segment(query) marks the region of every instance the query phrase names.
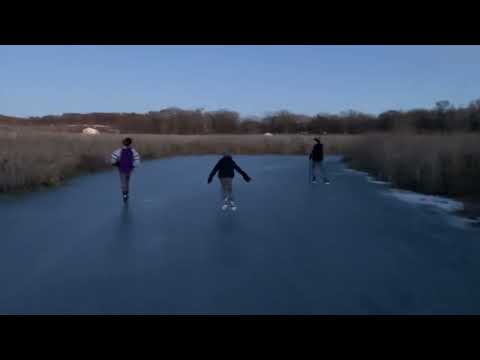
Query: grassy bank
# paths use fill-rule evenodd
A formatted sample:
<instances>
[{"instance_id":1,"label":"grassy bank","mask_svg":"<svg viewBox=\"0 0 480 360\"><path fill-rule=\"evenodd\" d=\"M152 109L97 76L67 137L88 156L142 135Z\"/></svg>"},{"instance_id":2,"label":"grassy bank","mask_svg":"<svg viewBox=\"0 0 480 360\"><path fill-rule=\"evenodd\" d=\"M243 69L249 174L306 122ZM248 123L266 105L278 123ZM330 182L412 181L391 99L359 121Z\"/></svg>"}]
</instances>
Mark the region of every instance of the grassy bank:
<instances>
[{"instance_id":1,"label":"grassy bank","mask_svg":"<svg viewBox=\"0 0 480 360\"><path fill-rule=\"evenodd\" d=\"M342 153L346 156L350 166L356 169L366 171L378 178L390 182L397 187L428 194L441 195L470 200L480 198L480 135L457 133L446 135L381 134L361 136L353 139L342 149Z\"/></svg>"},{"instance_id":2,"label":"grassy bank","mask_svg":"<svg viewBox=\"0 0 480 360\"><path fill-rule=\"evenodd\" d=\"M97 171L110 168L110 155L112 151L120 146L121 141L126 135L106 135L88 136L79 134L38 132L24 129L13 132L6 132L0 133L0 192L4 192L20 190L31 190L41 186L48 186L57 185L72 177L81 173ZM259 135L132 135L134 141L134 145L144 160L180 155L219 154L227 148L237 154L305 154L310 150L312 136L290 135L281 135L270 137Z\"/></svg>"}]
</instances>

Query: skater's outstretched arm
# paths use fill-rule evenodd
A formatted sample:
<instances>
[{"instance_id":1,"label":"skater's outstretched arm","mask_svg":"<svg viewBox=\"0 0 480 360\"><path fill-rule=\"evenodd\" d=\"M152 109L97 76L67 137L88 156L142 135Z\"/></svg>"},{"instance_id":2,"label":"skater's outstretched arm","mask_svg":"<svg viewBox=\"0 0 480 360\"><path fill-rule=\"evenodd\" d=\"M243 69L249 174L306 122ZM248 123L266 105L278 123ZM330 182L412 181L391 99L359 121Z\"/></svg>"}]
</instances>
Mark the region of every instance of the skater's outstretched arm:
<instances>
[{"instance_id":1,"label":"skater's outstretched arm","mask_svg":"<svg viewBox=\"0 0 480 360\"><path fill-rule=\"evenodd\" d=\"M234 169L239 173L240 173L242 177L243 177L245 181L250 182L251 178L249 177L247 173L245 173L234 161Z\"/></svg>"},{"instance_id":2,"label":"skater's outstretched arm","mask_svg":"<svg viewBox=\"0 0 480 360\"><path fill-rule=\"evenodd\" d=\"M118 149L114 151L111 156L111 163L113 166L117 166L119 161L121 150L122 149Z\"/></svg>"},{"instance_id":3,"label":"skater's outstretched arm","mask_svg":"<svg viewBox=\"0 0 480 360\"><path fill-rule=\"evenodd\" d=\"M211 172L208 178L208 183L210 184L213 178L219 169L220 165L220 161L219 160Z\"/></svg>"},{"instance_id":4,"label":"skater's outstretched arm","mask_svg":"<svg viewBox=\"0 0 480 360\"><path fill-rule=\"evenodd\" d=\"M141 158L138 152L134 149L132 149L133 157L134 160L133 165L134 167L138 167L140 164Z\"/></svg>"}]
</instances>

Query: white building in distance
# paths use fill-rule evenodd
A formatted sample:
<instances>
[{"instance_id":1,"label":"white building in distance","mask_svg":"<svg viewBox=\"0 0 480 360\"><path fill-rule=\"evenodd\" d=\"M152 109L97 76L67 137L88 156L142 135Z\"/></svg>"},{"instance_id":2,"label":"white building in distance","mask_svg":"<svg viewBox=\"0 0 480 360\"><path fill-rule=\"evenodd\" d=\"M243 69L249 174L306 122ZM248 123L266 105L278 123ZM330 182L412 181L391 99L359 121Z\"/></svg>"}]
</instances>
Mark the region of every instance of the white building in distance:
<instances>
[{"instance_id":1,"label":"white building in distance","mask_svg":"<svg viewBox=\"0 0 480 360\"><path fill-rule=\"evenodd\" d=\"M86 128L82 130L82 133L88 135L96 135L100 133L97 129L91 128Z\"/></svg>"}]
</instances>

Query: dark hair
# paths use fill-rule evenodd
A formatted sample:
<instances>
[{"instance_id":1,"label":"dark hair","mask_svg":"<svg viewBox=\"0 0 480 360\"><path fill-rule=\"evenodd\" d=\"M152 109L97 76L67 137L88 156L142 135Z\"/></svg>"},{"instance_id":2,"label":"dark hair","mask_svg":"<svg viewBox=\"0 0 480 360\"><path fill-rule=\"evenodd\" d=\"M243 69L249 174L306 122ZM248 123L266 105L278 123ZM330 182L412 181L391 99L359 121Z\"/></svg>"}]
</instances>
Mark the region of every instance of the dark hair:
<instances>
[{"instance_id":1,"label":"dark hair","mask_svg":"<svg viewBox=\"0 0 480 360\"><path fill-rule=\"evenodd\" d=\"M319 138L314 138L314 140L315 142L320 143L320 142Z\"/></svg>"},{"instance_id":2,"label":"dark hair","mask_svg":"<svg viewBox=\"0 0 480 360\"><path fill-rule=\"evenodd\" d=\"M132 139L128 137L126 138L122 141L122 142L124 146L130 146L132 143Z\"/></svg>"}]
</instances>

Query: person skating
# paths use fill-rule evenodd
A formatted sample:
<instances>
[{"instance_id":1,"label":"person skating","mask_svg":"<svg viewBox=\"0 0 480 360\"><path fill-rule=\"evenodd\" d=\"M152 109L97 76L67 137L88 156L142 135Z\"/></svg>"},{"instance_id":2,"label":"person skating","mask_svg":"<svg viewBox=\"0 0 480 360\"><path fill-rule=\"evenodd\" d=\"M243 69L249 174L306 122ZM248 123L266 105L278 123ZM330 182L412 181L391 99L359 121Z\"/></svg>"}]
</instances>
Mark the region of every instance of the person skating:
<instances>
[{"instance_id":1,"label":"person skating","mask_svg":"<svg viewBox=\"0 0 480 360\"><path fill-rule=\"evenodd\" d=\"M235 171L241 174L245 181L250 183L251 178L237 165L228 151L225 151L223 156L217 163L211 172L208 178L208 184L211 183L214 176L218 171L218 177L220 181L223 193L224 203L221 210L226 210L230 206L233 211L237 210L234 201L232 184L234 176Z\"/></svg>"},{"instance_id":2,"label":"person skating","mask_svg":"<svg viewBox=\"0 0 480 360\"><path fill-rule=\"evenodd\" d=\"M316 184L316 177L317 169L320 169L325 185L330 183L328 177L325 167L323 163L324 157L323 145L318 138L314 138L316 143L313 148L311 152L309 157L311 164L312 177L311 181Z\"/></svg>"},{"instance_id":3,"label":"person skating","mask_svg":"<svg viewBox=\"0 0 480 360\"><path fill-rule=\"evenodd\" d=\"M124 202L127 202L129 195L129 188L130 178L133 171L140 163L140 156L136 150L132 146L132 138L125 138L122 142L123 147L114 151L111 156L111 161L112 165L118 167L121 185L121 189L123 196Z\"/></svg>"}]
</instances>

